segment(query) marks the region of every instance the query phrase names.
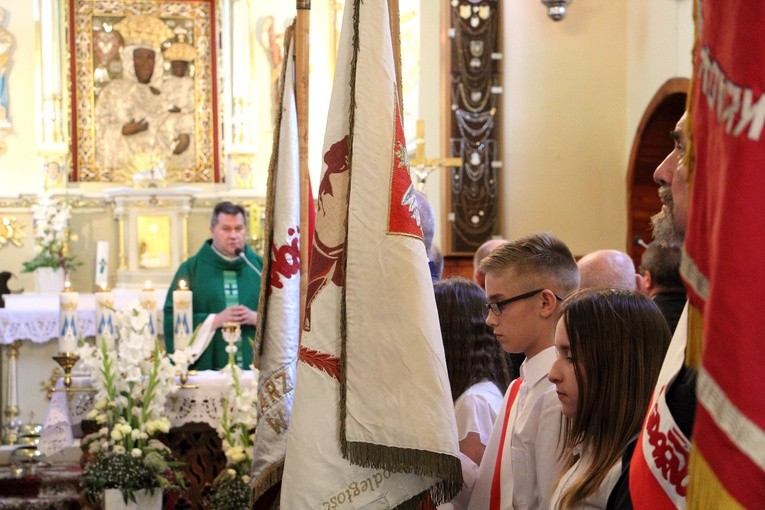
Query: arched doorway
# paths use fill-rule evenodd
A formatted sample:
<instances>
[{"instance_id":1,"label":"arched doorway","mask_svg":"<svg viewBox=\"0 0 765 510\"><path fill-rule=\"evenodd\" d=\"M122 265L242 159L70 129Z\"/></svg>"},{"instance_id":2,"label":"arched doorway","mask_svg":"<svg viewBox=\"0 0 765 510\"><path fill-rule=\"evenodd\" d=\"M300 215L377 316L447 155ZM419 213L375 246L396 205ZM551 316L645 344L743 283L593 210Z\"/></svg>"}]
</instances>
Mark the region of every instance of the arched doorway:
<instances>
[{"instance_id":1,"label":"arched doorway","mask_svg":"<svg viewBox=\"0 0 765 510\"><path fill-rule=\"evenodd\" d=\"M634 138L629 161L627 181L628 193L628 219L627 240L628 252L638 266L644 248L635 242L639 238L648 244L652 239L650 217L658 212L662 205L657 193L658 187L653 180L653 173L657 166L673 148L674 143L669 134L674 128L685 108L689 82L688 78L672 78L663 84L651 100L642 117Z\"/></svg>"}]
</instances>

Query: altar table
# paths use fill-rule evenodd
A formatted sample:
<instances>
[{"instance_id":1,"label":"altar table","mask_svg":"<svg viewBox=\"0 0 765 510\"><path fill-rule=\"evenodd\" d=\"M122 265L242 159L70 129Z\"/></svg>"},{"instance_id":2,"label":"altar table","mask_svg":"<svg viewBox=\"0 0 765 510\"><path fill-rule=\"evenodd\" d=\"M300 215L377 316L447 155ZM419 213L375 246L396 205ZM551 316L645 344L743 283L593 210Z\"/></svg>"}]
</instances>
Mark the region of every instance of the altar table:
<instances>
[{"instance_id":1,"label":"altar table","mask_svg":"<svg viewBox=\"0 0 765 510\"><path fill-rule=\"evenodd\" d=\"M189 376L187 386L198 385L198 388L180 389L176 394L171 396L166 409L172 428L169 433L158 437L171 449L177 458L185 463L184 472L189 486L180 495L179 504L184 508L204 508L201 503L205 492L226 463L217 429L223 415L225 399L229 396L230 387L226 373L209 370ZM74 444L88 413L92 409L94 393L86 391L72 392L56 391L51 399L44 422L39 449L48 456ZM243 390L257 386L257 371L244 371L240 380ZM90 378L74 375L72 381L72 387L78 389L90 388ZM64 388L60 379L55 387L59 390Z\"/></svg>"}]
</instances>

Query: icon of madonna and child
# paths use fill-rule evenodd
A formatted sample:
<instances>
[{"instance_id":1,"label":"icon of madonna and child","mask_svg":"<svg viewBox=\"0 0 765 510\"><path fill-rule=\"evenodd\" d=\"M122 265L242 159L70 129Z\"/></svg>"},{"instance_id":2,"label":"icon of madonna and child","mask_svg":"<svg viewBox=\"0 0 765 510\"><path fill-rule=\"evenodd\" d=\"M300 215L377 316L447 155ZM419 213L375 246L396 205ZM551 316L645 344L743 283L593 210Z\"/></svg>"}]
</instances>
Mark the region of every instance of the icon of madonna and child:
<instances>
[{"instance_id":1,"label":"icon of madonna and child","mask_svg":"<svg viewBox=\"0 0 765 510\"><path fill-rule=\"evenodd\" d=\"M158 168L187 168L195 165L195 100L193 72L196 50L186 39L186 31L180 26L172 28L160 18L148 15L130 15L115 22L103 21L93 32L94 75L96 98L95 104L96 164L99 168L122 172L152 171L156 169L135 168L136 156L141 155L155 159Z\"/></svg>"}]
</instances>

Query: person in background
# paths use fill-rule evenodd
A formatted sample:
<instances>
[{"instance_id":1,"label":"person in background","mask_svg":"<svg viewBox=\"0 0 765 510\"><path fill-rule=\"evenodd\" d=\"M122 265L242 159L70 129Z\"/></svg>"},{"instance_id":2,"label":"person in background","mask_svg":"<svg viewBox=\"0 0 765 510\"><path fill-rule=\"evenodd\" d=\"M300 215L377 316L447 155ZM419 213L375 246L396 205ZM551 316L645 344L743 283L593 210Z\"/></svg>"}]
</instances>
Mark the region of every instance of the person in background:
<instances>
[{"instance_id":1,"label":"person in background","mask_svg":"<svg viewBox=\"0 0 765 510\"><path fill-rule=\"evenodd\" d=\"M610 493L621 473L621 459L627 445L639 430L670 339L670 332L658 307L647 297L639 293L615 289L603 290L582 290L563 302L563 314L556 327L555 341L556 357L548 377L555 386L564 417L562 464L550 505L553 509L586 508L605 508Z\"/></svg>"},{"instance_id":2,"label":"person in background","mask_svg":"<svg viewBox=\"0 0 765 510\"><path fill-rule=\"evenodd\" d=\"M608 249L594 251L582 257L578 262L580 277L580 289L592 288L599 289L615 288L633 291L637 290L639 276L636 271L633 260L626 253L616 250Z\"/></svg>"},{"instance_id":3,"label":"person in background","mask_svg":"<svg viewBox=\"0 0 765 510\"><path fill-rule=\"evenodd\" d=\"M496 248L508 242L506 239L499 238L495 238L486 241L478 247L474 255L473 260L473 281L483 290L485 286L485 276L480 270L480 263ZM524 353L507 353L506 351L505 356L512 381L520 376L519 368L525 359Z\"/></svg>"},{"instance_id":4,"label":"person in background","mask_svg":"<svg viewBox=\"0 0 765 510\"><path fill-rule=\"evenodd\" d=\"M653 241L648 246L642 255L639 271L641 278L639 284L641 292L651 298L657 305L662 312L669 325L670 331L674 331L686 302L686 291L680 276L679 269L681 254L680 246L669 246Z\"/></svg>"},{"instance_id":5,"label":"person in background","mask_svg":"<svg viewBox=\"0 0 765 510\"><path fill-rule=\"evenodd\" d=\"M237 351L237 364L244 369L252 364L252 347L250 343L254 339L263 263L262 258L244 243L247 230L247 217L243 206L227 202L221 202L216 205L211 216L210 237L196 254L180 265L169 288L164 307L164 332L167 352L174 353L173 291L178 288L179 280L185 280L193 295L193 328L208 321L213 336L211 342L190 368L199 370L220 369L228 363L227 345L219 329L226 323L236 323L241 325L241 341Z\"/></svg>"},{"instance_id":6,"label":"person in background","mask_svg":"<svg viewBox=\"0 0 765 510\"><path fill-rule=\"evenodd\" d=\"M491 251L507 242L507 240L499 238L494 238L486 241L478 247L473 258L473 280L483 289L485 286L485 275L480 270L480 264L483 260L483 259L489 255Z\"/></svg>"},{"instance_id":7,"label":"person in background","mask_svg":"<svg viewBox=\"0 0 765 510\"><path fill-rule=\"evenodd\" d=\"M418 210L419 218L419 223L423 233L423 239L429 263L429 267L432 281L436 281L440 279L443 272L443 256L440 250L433 242L435 231L435 221L434 212L432 206L424 193L414 188L414 194Z\"/></svg>"},{"instance_id":8,"label":"person in background","mask_svg":"<svg viewBox=\"0 0 765 510\"><path fill-rule=\"evenodd\" d=\"M435 282L434 289L445 353L445 357L455 411L460 452L463 456L463 472L471 473L473 479L480 463L510 379L504 353L485 322L485 299L483 290L470 281L460 276ZM466 487L451 503L450 508L461 509L466 508L472 489L471 477L466 477Z\"/></svg>"},{"instance_id":9,"label":"person in background","mask_svg":"<svg viewBox=\"0 0 765 510\"><path fill-rule=\"evenodd\" d=\"M435 296L444 346L447 369L457 418L458 436L461 451L479 465L498 411L510 380L502 349L485 323L485 299L483 291L471 281L461 277L453 277L434 283Z\"/></svg>"},{"instance_id":10,"label":"person in background","mask_svg":"<svg viewBox=\"0 0 765 510\"><path fill-rule=\"evenodd\" d=\"M485 286L488 312L486 323L492 328L498 342L506 352L523 352L527 358L520 367L521 377L510 385L484 454L470 502L469 509L507 508L547 509L555 475L558 471L558 439L561 425L560 406L552 385L546 377L555 358L554 339L562 299L577 290L579 283L578 268L569 248L551 233L539 233L508 242L493 250L479 266L486 277Z\"/></svg>"}]
</instances>

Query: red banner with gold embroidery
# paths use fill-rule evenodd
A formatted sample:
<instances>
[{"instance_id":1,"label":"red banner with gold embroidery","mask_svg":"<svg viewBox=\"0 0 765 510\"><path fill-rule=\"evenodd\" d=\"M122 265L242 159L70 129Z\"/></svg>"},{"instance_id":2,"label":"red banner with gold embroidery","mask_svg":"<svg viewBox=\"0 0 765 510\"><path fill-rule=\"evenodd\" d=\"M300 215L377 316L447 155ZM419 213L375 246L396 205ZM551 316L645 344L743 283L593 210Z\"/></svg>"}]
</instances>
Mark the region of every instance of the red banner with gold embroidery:
<instances>
[{"instance_id":1,"label":"red banner with gold embroidery","mask_svg":"<svg viewBox=\"0 0 765 510\"><path fill-rule=\"evenodd\" d=\"M761 29L765 16L765 3L741 0L732 0L725 2L702 1L698 12L697 25L699 35L695 57L691 108L692 144L695 163L693 170L689 222L686 238L683 274L690 286L689 300L704 320L696 325L696 333L703 334L703 354L697 382L698 403L692 439L691 474L688 502L690 508L731 507L758 508L765 502L765 352L762 339L765 329L762 296L765 285L765 266L762 261L765 250L765 202L761 196L765 186L765 78L765 37ZM694 327L692 320L688 347L693 349Z\"/></svg>"}]
</instances>

